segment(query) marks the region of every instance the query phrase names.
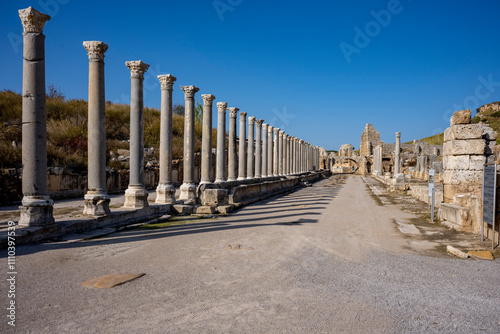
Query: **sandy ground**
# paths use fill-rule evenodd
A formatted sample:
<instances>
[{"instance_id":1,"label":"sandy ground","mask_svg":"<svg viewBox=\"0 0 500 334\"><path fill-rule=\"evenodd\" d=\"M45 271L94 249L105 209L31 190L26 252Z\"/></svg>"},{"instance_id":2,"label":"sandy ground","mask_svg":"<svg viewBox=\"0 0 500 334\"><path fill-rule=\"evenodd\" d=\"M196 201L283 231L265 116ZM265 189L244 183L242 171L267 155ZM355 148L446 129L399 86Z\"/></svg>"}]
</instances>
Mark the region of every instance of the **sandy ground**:
<instances>
[{"instance_id":1,"label":"sandy ground","mask_svg":"<svg viewBox=\"0 0 500 334\"><path fill-rule=\"evenodd\" d=\"M104 238L73 243L56 243L18 247L16 300L17 312L15 332L30 333L498 333L500 321L497 309L500 293L500 261L458 260L420 244L416 245L396 228L395 219L411 219L415 214L401 210L397 205L379 205L361 177L351 176L341 187L325 180L286 196L251 205L230 216L214 219L198 219L189 224L153 230L134 229L112 234ZM146 273L143 277L111 289L84 288L81 283L90 278L120 272ZM13 332L3 316L0 333ZM7 305L6 293L1 294L0 303ZM7 291L6 281L2 280L1 291ZM4 252L2 262L7 263Z\"/></svg>"}]
</instances>

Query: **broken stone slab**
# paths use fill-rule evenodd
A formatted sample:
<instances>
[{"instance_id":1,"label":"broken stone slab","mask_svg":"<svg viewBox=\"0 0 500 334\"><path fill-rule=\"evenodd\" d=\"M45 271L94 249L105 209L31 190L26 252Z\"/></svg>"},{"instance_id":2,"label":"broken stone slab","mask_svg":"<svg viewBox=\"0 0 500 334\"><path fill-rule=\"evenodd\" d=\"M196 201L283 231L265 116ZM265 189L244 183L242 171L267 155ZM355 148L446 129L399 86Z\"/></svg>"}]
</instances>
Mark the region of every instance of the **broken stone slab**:
<instances>
[{"instance_id":1,"label":"broken stone slab","mask_svg":"<svg viewBox=\"0 0 500 334\"><path fill-rule=\"evenodd\" d=\"M464 207L456 205L444 203L441 203L441 207L439 211L439 219L449 222L453 224L453 229L459 230L470 227L472 222L469 208ZM443 221L442 224L447 225Z\"/></svg>"},{"instance_id":2,"label":"broken stone slab","mask_svg":"<svg viewBox=\"0 0 500 334\"><path fill-rule=\"evenodd\" d=\"M218 213L217 208L216 206L199 206L195 208L194 211L197 214L213 214Z\"/></svg>"},{"instance_id":3,"label":"broken stone slab","mask_svg":"<svg viewBox=\"0 0 500 334\"><path fill-rule=\"evenodd\" d=\"M229 213L233 212L235 209L235 205L229 204L231 205L226 205L218 206L217 209L218 212L223 215L227 215Z\"/></svg>"},{"instance_id":4,"label":"broken stone slab","mask_svg":"<svg viewBox=\"0 0 500 334\"><path fill-rule=\"evenodd\" d=\"M193 214L194 210L194 206L181 204L174 204L172 207L173 212L183 215L188 215Z\"/></svg>"},{"instance_id":5,"label":"broken stone slab","mask_svg":"<svg viewBox=\"0 0 500 334\"><path fill-rule=\"evenodd\" d=\"M467 110L463 110L454 112L450 120L450 126L453 126L459 124L470 124L471 120L471 110L469 109L465 109Z\"/></svg>"},{"instance_id":6,"label":"broken stone slab","mask_svg":"<svg viewBox=\"0 0 500 334\"><path fill-rule=\"evenodd\" d=\"M417 235L422 234L414 224L409 224L401 222L398 220L396 220L396 221L398 225L398 229L399 229L401 233L408 234Z\"/></svg>"},{"instance_id":7,"label":"broken stone slab","mask_svg":"<svg viewBox=\"0 0 500 334\"><path fill-rule=\"evenodd\" d=\"M93 287L101 289L113 288L114 287L125 283L143 276L146 274L144 273L137 273L139 274L131 273L118 273L116 274L112 274L90 279L82 283L82 286L87 287Z\"/></svg>"},{"instance_id":8,"label":"broken stone slab","mask_svg":"<svg viewBox=\"0 0 500 334\"><path fill-rule=\"evenodd\" d=\"M447 248L447 252L456 256L463 259L467 259L469 256L468 254L450 245L448 245Z\"/></svg>"},{"instance_id":9,"label":"broken stone slab","mask_svg":"<svg viewBox=\"0 0 500 334\"><path fill-rule=\"evenodd\" d=\"M491 251L469 251L468 254L469 255L476 258L489 260L493 260L495 259Z\"/></svg>"}]
</instances>

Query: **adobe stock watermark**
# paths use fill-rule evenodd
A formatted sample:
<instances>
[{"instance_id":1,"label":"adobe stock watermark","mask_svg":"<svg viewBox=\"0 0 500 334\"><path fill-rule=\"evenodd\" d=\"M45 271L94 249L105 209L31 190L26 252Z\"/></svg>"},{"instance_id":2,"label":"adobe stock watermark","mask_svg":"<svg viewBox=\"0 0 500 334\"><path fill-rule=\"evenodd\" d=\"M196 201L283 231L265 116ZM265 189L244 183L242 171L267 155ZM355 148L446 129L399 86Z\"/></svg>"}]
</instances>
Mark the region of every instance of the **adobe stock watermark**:
<instances>
[{"instance_id":1,"label":"adobe stock watermark","mask_svg":"<svg viewBox=\"0 0 500 334\"><path fill-rule=\"evenodd\" d=\"M353 29L355 33L352 44L341 42L339 46L348 64L351 64L353 54L360 54L362 50L369 46L372 40L382 32L382 28L386 28L391 23L393 16L400 14L404 8L400 0L389 0L387 4L387 9L383 9L379 11L372 10L370 14L374 19L365 24L364 29L356 26ZM407 0L411 2L413 0Z\"/></svg>"},{"instance_id":2,"label":"adobe stock watermark","mask_svg":"<svg viewBox=\"0 0 500 334\"><path fill-rule=\"evenodd\" d=\"M226 12L231 12L244 1L242 0L217 0L213 1L213 6L221 22L225 21L224 20L224 16Z\"/></svg>"},{"instance_id":3,"label":"adobe stock watermark","mask_svg":"<svg viewBox=\"0 0 500 334\"><path fill-rule=\"evenodd\" d=\"M285 105L282 110L283 111L281 111L276 108L275 107L272 111L274 115L272 119L267 123L271 125L272 125L276 128L284 129L286 126L290 124L291 120L295 119L296 115L294 114L290 114L287 112L287 108Z\"/></svg>"},{"instance_id":4,"label":"adobe stock watermark","mask_svg":"<svg viewBox=\"0 0 500 334\"><path fill-rule=\"evenodd\" d=\"M7 321L8 325L15 327L16 319L16 280L17 276L16 261L16 239L15 222L9 220L8 225L8 230L7 234L8 238L7 243L7 276L8 288L6 292L8 299L8 306L6 307L7 313L6 315L8 320Z\"/></svg>"},{"instance_id":5,"label":"adobe stock watermark","mask_svg":"<svg viewBox=\"0 0 500 334\"><path fill-rule=\"evenodd\" d=\"M465 97L462 103L458 103L454 104L452 108L446 110L443 114L443 121L448 122L455 111L467 109L471 109L472 111L478 108L483 104L487 103L487 99L491 97L492 95L500 85L500 81L494 81L493 74L489 74L486 79L483 75L477 76L478 83L474 91L474 94L469 95ZM432 135L438 134L444 131L442 128L437 128L433 131Z\"/></svg>"},{"instance_id":6,"label":"adobe stock watermark","mask_svg":"<svg viewBox=\"0 0 500 334\"><path fill-rule=\"evenodd\" d=\"M34 8L40 11L45 14L48 14L53 19L59 12L60 6L68 4L71 0L39 0L37 3L38 7ZM22 34L18 34L13 32L8 32L7 37L13 49L16 54L21 51L21 47L23 43L23 39ZM22 24L20 29L22 30Z\"/></svg>"}]
</instances>

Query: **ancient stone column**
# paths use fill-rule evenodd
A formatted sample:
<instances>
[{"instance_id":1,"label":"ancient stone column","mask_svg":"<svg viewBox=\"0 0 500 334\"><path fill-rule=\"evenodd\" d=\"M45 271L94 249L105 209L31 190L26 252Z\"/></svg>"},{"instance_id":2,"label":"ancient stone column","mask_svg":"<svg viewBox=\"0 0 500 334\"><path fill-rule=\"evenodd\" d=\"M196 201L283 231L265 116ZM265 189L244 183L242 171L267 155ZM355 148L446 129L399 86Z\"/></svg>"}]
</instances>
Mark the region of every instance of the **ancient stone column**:
<instances>
[{"instance_id":1,"label":"ancient stone column","mask_svg":"<svg viewBox=\"0 0 500 334\"><path fill-rule=\"evenodd\" d=\"M291 158L291 167L290 174L295 174L295 139L296 138L292 137L290 139Z\"/></svg>"},{"instance_id":2,"label":"ancient stone column","mask_svg":"<svg viewBox=\"0 0 500 334\"><path fill-rule=\"evenodd\" d=\"M238 113L239 109L237 108L228 108L229 114L229 132L228 155L229 160L228 163L228 181L237 181L237 162L236 139L236 117Z\"/></svg>"},{"instance_id":3,"label":"ancient stone column","mask_svg":"<svg viewBox=\"0 0 500 334\"><path fill-rule=\"evenodd\" d=\"M203 109L202 139L201 167L201 177L200 184L210 183L214 182L211 174L212 164L212 107L215 96L210 94L203 94L202 97L204 102Z\"/></svg>"},{"instance_id":4,"label":"ancient stone column","mask_svg":"<svg viewBox=\"0 0 500 334\"><path fill-rule=\"evenodd\" d=\"M246 179L247 156L246 155L246 120L247 112L240 112L239 133L239 151L238 168L239 166L238 180L242 180Z\"/></svg>"},{"instance_id":5,"label":"ancient stone column","mask_svg":"<svg viewBox=\"0 0 500 334\"><path fill-rule=\"evenodd\" d=\"M127 61L126 65L131 72L131 92L130 115L130 154L129 185L125 193L125 202L123 206L133 208L142 208L148 206L148 192L144 187L144 135L143 112L143 87L144 73L148 70L149 65L139 60L140 61Z\"/></svg>"},{"instance_id":6,"label":"ancient stone column","mask_svg":"<svg viewBox=\"0 0 500 334\"><path fill-rule=\"evenodd\" d=\"M225 182L225 146L226 120L226 116L227 102L217 102L218 114L217 137L217 149L216 172L216 178L215 183Z\"/></svg>"},{"instance_id":7,"label":"ancient stone column","mask_svg":"<svg viewBox=\"0 0 500 334\"><path fill-rule=\"evenodd\" d=\"M248 117L248 133L247 156L247 169L246 167L247 173L247 179L253 179L254 177L255 164L254 147L254 139L255 117Z\"/></svg>"},{"instance_id":8,"label":"ancient stone column","mask_svg":"<svg viewBox=\"0 0 500 334\"><path fill-rule=\"evenodd\" d=\"M282 130L278 132L278 175L281 176L283 175L283 158L284 154L283 145L283 141L284 131Z\"/></svg>"},{"instance_id":9,"label":"ancient stone column","mask_svg":"<svg viewBox=\"0 0 500 334\"><path fill-rule=\"evenodd\" d=\"M395 146L394 163L394 175L399 174L400 172L400 140L401 134L400 132L396 132L396 142Z\"/></svg>"},{"instance_id":10,"label":"ancient stone column","mask_svg":"<svg viewBox=\"0 0 500 334\"><path fill-rule=\"evenodd\" d=\"M88 103L88 193L84 196L85 200L83 213L86 215L99 216L110 214L109 206L110 198L107 192L106 181L106 138L105 115L105 92L104 69L104 54L107 50L108 46L104 43L99 41L87 41L82 43L88 53L89 61L89 80Z\"/></svg>"},{"instance_id":11,"label":"ancient stone column","mask_svg":"<svg viewBox=\"0 0 500 334\"><path fill-rule=\"evenodd\" d=\"M273 150L273 176L279 176L279 133L280 129L278 128L274 128Z\"/></svg>"},{"instance_id":12,"label":"ancient stone column","mask_svg":"<svg viewBox=\"0 0 500 334\"><path fill-rule=\"evenodd\" d=\"M184 134L184 143L183 162L184 174L183 183L180 188L180 193L179 200L183 200L185 204L194 204L196 200L196 186L194 182L194 166L195 132L195 116L194 112L195 106L195 95L199 90L199 88L192 85L188 86L180 86L184 92L185 98Z\"/></svg>"},{"instance_id":13,"label":"ancient stone column","mask_svg":"<svg viewBox=\"0 0 500 334\"><path fill-rule=\"evenodd\" d=\"M274 127L269 125L268 130L268 149L267 170L267 176L272 178L273 174L273 170L274 162L273 164L274 152L274 146L273 139Z\"/></svg>"},{"instance_id":14,"label":"ancient stone column","mask_svg":"<svg viewBox=\"0 0 500 334\"><path fill-rule=\"evenodd\" d=\"M304 172L304 142L303 140L299 140L299 172L302 173Z\"/></svg>"},{"instance_id":15,"label":"ancient stone column","mask_svg":"<svg viewBox=\"0 0 500 334\"><path fill-rule=\"evenodd\" d=\"M46 226L54 223L53 212L53 202L48 195L47 186L47 156L46 123L45 69L45 60L43 27L46 21L50 20L50 16L39 12L31 7L19 10L19 15L24 29L23 38L23 89L22 98L22 163L23 167L22 178L22 185L23 197L20 209L20 215L19 226Z\"/></svg>"},{"instance_id":16,"label":"ancient stone column","mask_svg":"<svg viewBox=\"0 0 500 334\"><path fill-rule=\"evenodd\" d=\"M255 121L256 125L256 129L255 150L255 178L261 178L262 176L262 139L261 141L262 133L262 126L263 120L257 119Z\"/></svg>"},{"instance_id":17,"label":"ancient stone column","mask_svg":"<svg viewBox=\"0 0 500 334\"><path fill-rule=\"evenodd\" d=\"M290 175L290 164L291 158L290 145L290 141L291 137L288 135L286 135L286 164L285 175Z\"/></svg>"},{"instance_id":18,"label":"ancient stone column","mask_svg":"<svg viewBox=\"0 0 500 334\"><path fill-rule=\"evenodd\" d=\"M172 98L173 84L176 80L176 78L169 74L164 75L158 75L161 86L161 107L160 130L160 141L159 164L159 183L156 190L156 203L162 204L175 203L175 188L172 181Z\"/></svg>"},{"instance_id":19,"label":"ancient stone column","mask_svg":"<svg viewBox=\"0 0 500 334\"><path fill-rule=\"evenodd\" d=\"M263 134L262 135L262 168L261 172L263 178L268 176L267 165L268 167L268 124L263 124L262 127Z\"/></svg>"}]
</instances>

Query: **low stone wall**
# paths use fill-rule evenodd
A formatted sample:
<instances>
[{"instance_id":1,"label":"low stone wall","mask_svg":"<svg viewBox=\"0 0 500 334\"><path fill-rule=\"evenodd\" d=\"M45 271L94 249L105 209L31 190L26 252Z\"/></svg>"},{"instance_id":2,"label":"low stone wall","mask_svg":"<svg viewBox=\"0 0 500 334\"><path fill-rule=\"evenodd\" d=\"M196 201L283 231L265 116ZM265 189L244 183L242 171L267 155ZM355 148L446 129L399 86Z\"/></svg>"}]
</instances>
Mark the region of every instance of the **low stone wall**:
<instances>
[{"instance_id":1,"label":"low stone wall","mask_svg":"<svg viewBox=\"0 0 500 334\"><path fill-rule=\"evenodd\" d=\"M409 189L408 194L409 195L427 204L430 204L430 200L431 200L428 193L428 185L413 185L411 184ZM443 194L444 193L440 190L436 189L435 194L435 206L436 208L440 208L444 199Z\"/></svg>"}]
</instances>

